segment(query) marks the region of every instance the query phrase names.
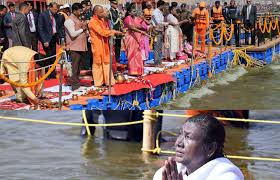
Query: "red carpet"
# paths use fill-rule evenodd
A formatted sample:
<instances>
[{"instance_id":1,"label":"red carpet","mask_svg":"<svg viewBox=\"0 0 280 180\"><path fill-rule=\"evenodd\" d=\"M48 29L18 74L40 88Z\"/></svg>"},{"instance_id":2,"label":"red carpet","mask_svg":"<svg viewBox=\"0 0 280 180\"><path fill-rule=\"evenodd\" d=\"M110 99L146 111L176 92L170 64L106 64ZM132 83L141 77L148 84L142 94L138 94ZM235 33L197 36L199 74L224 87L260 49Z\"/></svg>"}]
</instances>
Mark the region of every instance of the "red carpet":
<instances>
[{"instance_id":1,"label":"red carpet","mask_svg":"<svg viewBox=\"0 0 280 180\"><path fill-rule=\"evenodd\" d=\"M141 89L146 88L150 89L155 87L161 84L163 84L174 81L173 77L171 75L167 74L151 74L153 75L148 75L144 77L140 80L136 82L127 83L121 84L116 84L112 87L112 91L111 94L114 95L121 95L129 93L133 91L136 91ZM108 93L107 91L103 93L103 95L107 95Z\"/></svg>"}]
</instances>

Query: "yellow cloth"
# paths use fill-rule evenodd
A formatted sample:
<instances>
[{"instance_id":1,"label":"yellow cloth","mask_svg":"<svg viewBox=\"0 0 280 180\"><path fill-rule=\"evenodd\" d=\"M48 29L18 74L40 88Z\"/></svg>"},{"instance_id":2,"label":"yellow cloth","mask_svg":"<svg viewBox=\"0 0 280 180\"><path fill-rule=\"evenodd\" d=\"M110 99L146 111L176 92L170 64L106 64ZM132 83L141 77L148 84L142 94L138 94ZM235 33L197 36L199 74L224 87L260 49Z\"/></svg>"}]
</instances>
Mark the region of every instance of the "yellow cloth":
<instances>
[{"instance_id":1,"label":"yellow cloth","mask_svg":"<svg viewBox=\"0 0 280 180\"><path fill-rule=\"evenodd\" d=\"M33 57L33 56L38 53L26 47L20 46L16 46L8 49L3 53L1 67L1 73L3 74L7 73L12 75L9 75L9 79L13 81L18 82L22 84L27 84L28 82L28 73L19 73L21 72L28 72L30 67L30 63ZM25 97L27 97L31 99L35 99L36 97L30 88L21 88L13 87L13 88L16 92L17 100L22 101L23 101ZM23 63L18 63L20 62L25 62Z\"/></svg>"}]
</instances>

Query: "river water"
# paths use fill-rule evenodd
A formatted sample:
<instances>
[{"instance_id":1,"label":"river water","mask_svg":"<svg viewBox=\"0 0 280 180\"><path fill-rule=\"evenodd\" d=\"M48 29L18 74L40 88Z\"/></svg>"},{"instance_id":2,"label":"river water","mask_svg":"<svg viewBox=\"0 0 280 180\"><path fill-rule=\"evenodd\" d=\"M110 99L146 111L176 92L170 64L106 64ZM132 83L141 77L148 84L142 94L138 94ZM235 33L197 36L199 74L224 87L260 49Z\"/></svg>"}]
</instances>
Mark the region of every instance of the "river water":
<instances>
[{"instance_id":1,"label":"river water","mask_svg":"<svg viewBox=\"0 0 280 180\"><path fill-rule=\"evenodd\" d=\"M11 121L0 119L0 179L7 180L73 180L135 180L135 179L146 180L152 179L153 175L167 157L163 155L159 156L144 156L141 152L141 143L107 140L103 139L102 129L98 128L94 137L89 139L79 136L80 127L76 127L56 125L50 125ZM231 127L226 127L227 139L225 147L225 152L230 155L239 155L265 157L280 157L280 126L267 124L251 124L250 129L243 129ZM280 163L259 161L235 160L233 162L241 168L247 179L279 179L279 175ZM21 117L66 122L81 122L81 112L77 111L64 111L60 112L56 111L1 111L0 115L4 116ZM163 121L163 129L177 133L185 120L181 118L171 118L165 117ZM280 111L250 111L250 118L275 120L279 121L280 117ZM161 145L164 150L172 149L173 143L165 143ZM170 113L183 114L183 111L164 111Z\"/></svg>"},{"instance_id":2,"label":"river water","mask_svg":"<svg viewBox=\"0 0 280 180\"><path fill-rule=\"evenodd\" d=\"M172 109L176 110L181 109L252 109L280 109L280 66L279 59L272 64L260 68L246 69L243 67L239 66L217 75L212 79L208 80L205 85L193 88L186 93L177 97L175 101L172 101L167 104L160 107L157 109Z\"/></svg>"}]
</instances>

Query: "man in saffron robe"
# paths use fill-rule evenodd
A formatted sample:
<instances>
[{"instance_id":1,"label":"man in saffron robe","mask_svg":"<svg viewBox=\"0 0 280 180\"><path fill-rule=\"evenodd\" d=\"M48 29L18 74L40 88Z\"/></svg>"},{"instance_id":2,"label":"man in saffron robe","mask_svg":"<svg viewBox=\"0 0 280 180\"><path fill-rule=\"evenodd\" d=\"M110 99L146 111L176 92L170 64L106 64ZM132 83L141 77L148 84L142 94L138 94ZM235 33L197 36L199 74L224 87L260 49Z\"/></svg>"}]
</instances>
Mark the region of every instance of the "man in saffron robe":
<instances>
[{"instance_id":1,"label":"man in saffron robe","mask_svg":"<svg viewBox=\"0 0 280 180\"><path fill-rule=\"evenodd\" d=\"M90 36L92 44L93 60L93 74L94 86L100 87L104 84L109 87L109 76L110 60L110 56L109 37L111 36L118 35L122 35L122 32L114 30L110 30L106 24L104 20L105 16L105 12L102 6L98 5L97 4L94 8L94 15L90 21L88 26L89 28ZM112 73L111 75L112 77L111 85L115 85L115 80Z\"/></svg>"}]
</instances>

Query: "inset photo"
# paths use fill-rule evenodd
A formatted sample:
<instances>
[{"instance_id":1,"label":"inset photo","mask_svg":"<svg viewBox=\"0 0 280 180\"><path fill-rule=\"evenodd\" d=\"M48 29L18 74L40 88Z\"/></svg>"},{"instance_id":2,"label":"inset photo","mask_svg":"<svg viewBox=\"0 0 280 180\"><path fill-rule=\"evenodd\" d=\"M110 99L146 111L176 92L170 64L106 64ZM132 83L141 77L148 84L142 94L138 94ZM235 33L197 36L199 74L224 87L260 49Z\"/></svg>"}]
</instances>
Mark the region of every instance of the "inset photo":
<instances>
[{"instance_id":1,"label":"inset photo","mask_svg":"<svg viewBox=\"0 0 280 180\"><path fill-rule=\"evenodd\" d=\"M0 162L1 166L0 173L0 179L16 180L21 179L38 179L55 180L60 179L105 180L132 180L136 179L149 180L198 180L205 179L209 180L224 179L232 180L279 179L280 157L280 120L280 110L195 110L157 111L153 110L139 111L84 111L0 111Z\"/></svg>"}]
</instances>

